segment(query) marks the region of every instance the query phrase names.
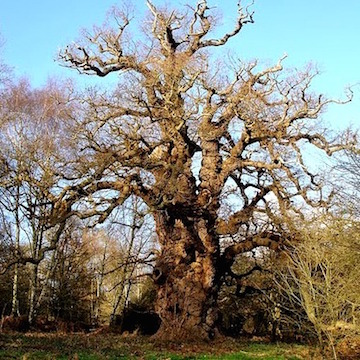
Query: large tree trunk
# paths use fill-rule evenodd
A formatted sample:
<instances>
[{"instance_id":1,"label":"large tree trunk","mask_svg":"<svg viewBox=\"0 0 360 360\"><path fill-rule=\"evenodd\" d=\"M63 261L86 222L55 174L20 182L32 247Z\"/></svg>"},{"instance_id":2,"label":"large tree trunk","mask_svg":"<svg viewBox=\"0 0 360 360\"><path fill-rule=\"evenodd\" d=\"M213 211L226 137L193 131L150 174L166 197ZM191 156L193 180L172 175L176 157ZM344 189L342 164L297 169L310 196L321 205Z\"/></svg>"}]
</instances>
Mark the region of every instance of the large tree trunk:
<instances>
[{"instance_id":1,"label":"large tree trunk","mask_svg":"<svg viewBox=\"0 0 360 360\"><path fill-rule=\"evenodd\" d=\"M156 218L157 231L162 249L154 271L154 278L158 288L156 310L161 319L162 323L157 336L165 339L194 338L209 339L213 338L216 332L216 324L218 317L218 312L216 303L220 280L219 268L218 263L220 254L215 235L210 233L206 227L206 221L183 216L169 217L168 212L156 213Z\"/></svg>"}]
</instances>

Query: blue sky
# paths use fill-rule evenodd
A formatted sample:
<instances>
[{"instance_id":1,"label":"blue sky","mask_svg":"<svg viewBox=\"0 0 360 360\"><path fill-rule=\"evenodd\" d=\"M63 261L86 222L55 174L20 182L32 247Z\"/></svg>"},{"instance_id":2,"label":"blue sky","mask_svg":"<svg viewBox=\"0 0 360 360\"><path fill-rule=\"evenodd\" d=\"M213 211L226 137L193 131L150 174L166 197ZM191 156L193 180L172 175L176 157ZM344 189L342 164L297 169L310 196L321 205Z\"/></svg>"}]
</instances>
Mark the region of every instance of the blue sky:
<instances>
[{"instance_id":1,"label":"blue sky","mask_svg":"<svg viewBox=\"0 0 360 360\"><path fill-rule=\"evenodd\" d=\"M309 62L316 63L323 74L314 82L314 90L333 97L341 97L347 85L360 83L360 0L354 0L276 0L255 0L255 24L247 26L239 37L231 41L228 47L244 60L257 58L267 63L274 63L285 53L289 54L284 66L300 67ZM81 28L89 28L94 24L101 24L105 18L106 11L117 2L113 0L64 0L60 1L38 0L15 0L2 2L0 10L0 32L5 42L1 55L6 63L13 67L17 76L27 75L34 86L41 86L49 76L77 76L75 72L62 68L54 60L59 49L77 38ZM349 105L329 108L325 118L336 127L343 127L351 123L356 126L360 125L360 86L358 86L354 101ZM236 0L209 0L209 6L217 6L219 10L223 11L222 26L230 28L231 22L236 16ZM144 8L142 0L136 0L136 5L142 19ZM163 0L154 0L154 4L164 4ZM167 4L176 4L180 1L168 1ZM188 3L195 4L196 0L189 0Z\"/></svg>"}]
</instances>

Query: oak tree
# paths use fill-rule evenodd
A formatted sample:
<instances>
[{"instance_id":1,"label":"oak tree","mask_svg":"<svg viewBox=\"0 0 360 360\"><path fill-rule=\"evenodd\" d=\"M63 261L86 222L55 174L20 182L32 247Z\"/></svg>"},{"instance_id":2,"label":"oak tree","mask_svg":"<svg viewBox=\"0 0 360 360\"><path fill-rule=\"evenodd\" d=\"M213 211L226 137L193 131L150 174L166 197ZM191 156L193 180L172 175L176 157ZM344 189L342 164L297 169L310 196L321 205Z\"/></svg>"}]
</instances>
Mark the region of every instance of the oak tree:
<instances>
[{"instance_id":1,"label":"oak tree","mask_svg":"<svg viewBox=\"0 0 360 360\"><path fill-rule=\"evenodd\" d=\"M95 87L83 100L84 108L78 122L81 129L78 140L89 164L76 182L64 189L60 199L68 204L68 216L94 217L101 224L131 195L142 198L154 218L159 246L153 277L157 287L156 310L163 321L158 336L169 337L190 336L211 337L215 334L218 317L217 299L220 286L229 277L236 277L231 268L237 255L261 247L277 250L288 235L280 217L290 212L300 213L303 206L318 206L326 202L320 179L309 168L303 153L303 145L319 149L329 156L344 148L343 142L328 138L315 121L331 101L311 91L310 86L316 72L310 68L289 73L283 70L283 59L271 67L262 67L256 62L215 62L215 48L223 47L233 38L239 35L244 26L254 22L251 6L238 5L236 22L231 30L219 36L214 12L204 0L183 10L162 10L147 0L149 15L143 26L143 36L133 33L130 12L114 9L106 25L83 33L82 39L66 47L59 55L63 64L82 73L104 77L118 73L118 83L113 91L101 91ZM83 206L75 206L78 200Z\"/></svg>"}]
</instances>

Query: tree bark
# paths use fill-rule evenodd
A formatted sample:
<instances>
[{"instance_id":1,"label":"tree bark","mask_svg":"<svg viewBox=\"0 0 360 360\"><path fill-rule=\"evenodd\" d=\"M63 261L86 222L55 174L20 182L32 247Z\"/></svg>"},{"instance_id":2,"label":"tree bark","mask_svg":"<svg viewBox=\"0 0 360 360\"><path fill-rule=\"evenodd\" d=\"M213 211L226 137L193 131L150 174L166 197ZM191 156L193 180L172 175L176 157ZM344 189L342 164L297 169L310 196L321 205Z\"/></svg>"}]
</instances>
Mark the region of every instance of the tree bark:
<instances>
[{"instance_id":1,"label":"tree bark","mask_svg":"<svg viewBox=\"0 0 360 360\"><path fill-rule=\"evenodd\" d=\"M11 312L12 316L17 317L15 316L20 316L19 308L18 289L18 285L19 265L17 262L14 267L13 285L12 300L12 308ZM19 251L20 243L20 204L19 206L20 198L20 187L19 184L16 188L16 195L15 202L16 200L15 208L16 206L15 215L15 224L16 228L15 243L15 247L16 251Z\"/></svg>"},{"instance_id":2,"label":"tree bark","mask_svg":"<svg viewBox=\"0 0 360 360\"><path fill-rule=\"evenodd\" d=\"M218 240L214 241L213 237L204 226L204 221L200 219L195 220L185 216L174 218L165 213L159 213L155 215L158 234L162 248L158 261L154 270L154 279L158 287L156 306L155 310L163 321L156 337L170 339L179 339L190 338L211 339L215 335L218 316L218 311L216 303L218 290L220 285L219 251ZM212 246L207 246L205 242L210 242Z\"/></svg>"},{"instance_id":3,"label":"tree bark","mask_svg":"<svg viewBox=\"0 0 360 360\"><path fill-rule=\"evenodd\" d=\"M38 288L38 264L31 264L30 286L29 305L29 312L28 316L29 324L33 325L35 319L36 313L36 296Z\"/></svg>"},{"instance_id":4,"label":"tree bark","mask_svg":"<svg viewBox=\"0 0 360 360\"><path fill-rule=\"evenodd\" d=\"M19 316L20 315L19 310L18 289L18 279L19 267L17 263L16 263L14 267L13 285L12 298L12 306L11 315L15 317Z\"/></svg>"}]
</instances>

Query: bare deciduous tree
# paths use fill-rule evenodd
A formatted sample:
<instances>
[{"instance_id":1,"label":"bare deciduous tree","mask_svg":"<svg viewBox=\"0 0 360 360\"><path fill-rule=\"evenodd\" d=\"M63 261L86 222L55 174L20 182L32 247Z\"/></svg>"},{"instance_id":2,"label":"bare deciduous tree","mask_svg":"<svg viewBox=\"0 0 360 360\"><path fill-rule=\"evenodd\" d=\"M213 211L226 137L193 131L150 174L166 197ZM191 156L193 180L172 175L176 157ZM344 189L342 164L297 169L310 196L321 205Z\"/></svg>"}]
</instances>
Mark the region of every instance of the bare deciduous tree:
<instances>
[{"instance_id":1,"label":"bare deciduous tree","mask_svg":"<svg viewBox=\"0 0 360 360\"><path fill-rule=\"evenodd\" d=\"M333 187L337 189L336 193L335 204L340 211L344 211L354 217L359 217L360 213L359 200L360 170L360 151L355 149L356 150L346 152L346 156L340 156L335 158L336 164L333 169L333 176L329 179L333 182Z\"/></svg>"},{"instance_id":2,"label":"bare deciduous tree","mask_svg":"<svg viewBox=\"0 0 360 360\"><path fill-rule=\"evenodd\" d=\"M292 310L298 311L299 307L304 310L308 319L323 349L327 344L331 347L334 358L337 359L336 344L342 339L360 332L358 322L360 305L359 300L359 289L357 285L359 270L357 266L360 254L359 239L359 222L352 219L341 218L340 216L323 215L304 223L299 233L299 241L289 253L288 261L283 261L282 268L279 274L277 283L281 292L287 296L289 300L288 304L292 304Z\"/></svg>"},{"instance_id":3,"label":"bare deciduous tree","mask_svg":"<svg viewBox=\"0 0 360 360\"><path fill-rule=\"evenodd\" d=\"M109 225L99 230L90 230L85 233L84 239L93 252L90 264L94 272L93 297L93 315L94 323L107 323L120 325L120 319L129 303L141 292L141 283L144 277L148 275L154 258L153 253L153 225L145 206L138 197L130 197L123 206L113 213Z\"/></svg>"},{"instance_id":4,"label":"bare deciduous tree","mask_svg":"<svg viewBox=\"0 0 360 360\"><path fill-rule=\"evenodd\" d=\"M29 298L29 321L33 322L36 309L36 299L38 292L38 273L39 265L48 251L54 250L65 225L65 221L52 222L54 211L54 199L56 199L56 188L64 177L62 171L66 161L63 152L62 123L68 116L67 105L64 101L65 88L60 89L59 84L49 82L43 89L32 89L27 80L22 80L15 84L6 85L1 98L0 121L0 157L2 164L2 171L0 179L0 204L1 210L7 218L10 238L12 239L12 254L0 268L0 272L5 272L13 265L15 266L12 314L18 314L17 287L18 268L19 263L25 264L29 263L31 268Z\"/></svg>"},{"instance_id":5,"label":"bare deciduous tree","mask_svg":"<svg viewBox=\"0 0 360 360\"><path fill-rule=\"evenodd\" d=\"M130 14L119 10L112 11L114 26L107 24L85 33L82 40L67 47L60 54L61 63L82 73L103 77L116 72L120 74L118 87L112 92L93 91L84 101L84 111L79 121L80 135L78 139L88 160L79 180L60 194L62 204L66 204L67 216L95 217L101 223L132 194L142 199L153 214L160 248L153 276L158 288L156 309L162 320L159 336L168 337L189 336L212 337L218 321L217 298L220 285L231 272L231 267L237 255L259 247L280 248L282 239L288 235L280 223L281 215L291 212L300 213L300 205L319 206L326 202L319 179L309 169L301 151L304 144L320 149L329 156L345 147L343 142L328 138L315 121L331 101L309 90L316 72L310 68L290 74L283 71L283 58L275 66L263 68L257 62L216 65L211 56L211 48L224 46L241 32L243 26L254 22L251 7L238 6L238 17L233 29L218 37L213 37L216 23L206 0L202 0L188 12L160 10L147 0L150 21L141 42L131 41ZM88 206L77 206L77 201Z\"/></svg>"}]
</instances>

